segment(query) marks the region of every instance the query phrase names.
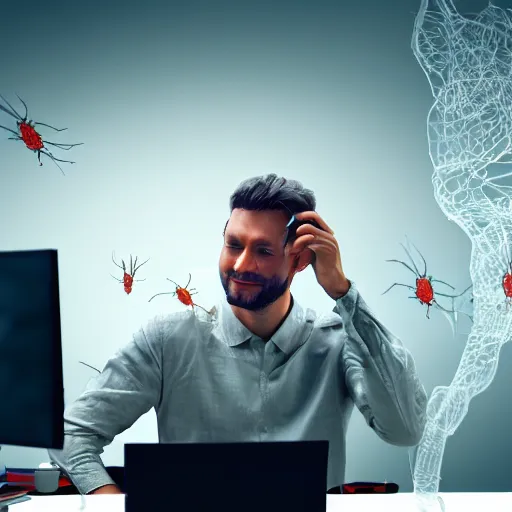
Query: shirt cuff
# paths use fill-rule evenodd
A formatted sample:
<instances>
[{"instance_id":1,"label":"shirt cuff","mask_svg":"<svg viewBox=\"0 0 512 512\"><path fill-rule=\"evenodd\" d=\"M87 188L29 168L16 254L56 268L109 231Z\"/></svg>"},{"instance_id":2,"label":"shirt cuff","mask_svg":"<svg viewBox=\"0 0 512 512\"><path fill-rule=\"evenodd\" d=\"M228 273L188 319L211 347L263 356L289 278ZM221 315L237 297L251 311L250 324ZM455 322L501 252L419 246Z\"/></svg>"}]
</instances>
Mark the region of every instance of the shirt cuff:
<instances>
[{"instance_id":1,"label":"shirt cuff","mask_svg":"<svg viewBox=\"0 0 512 512\"><path fill-rule=\"evenodd\" d=\"M336 300L335 310L338 314L344 318L352 318L357 306L357 301L359 296L359 292L354 281L350 281L350 285L349 289L346 294Z\"/></svg>"}]
</instances>

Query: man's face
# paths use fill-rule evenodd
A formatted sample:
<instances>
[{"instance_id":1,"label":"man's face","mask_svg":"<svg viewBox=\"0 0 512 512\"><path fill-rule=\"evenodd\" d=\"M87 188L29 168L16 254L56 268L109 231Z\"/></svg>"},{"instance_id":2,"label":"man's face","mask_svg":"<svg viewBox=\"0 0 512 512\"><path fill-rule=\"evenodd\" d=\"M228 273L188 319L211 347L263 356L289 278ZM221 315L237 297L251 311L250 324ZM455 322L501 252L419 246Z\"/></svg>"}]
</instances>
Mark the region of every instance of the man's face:
<instances>
[{"instance_id":1,"label":"man's face","mask_svg":"<svg viewBox=\"0 0 512 512\"><path fill-rule=\"evenodd\" d=\"M234 209L226 228L224 242L219 261L219 269L221 281L229 304L252 311L262 310L280 298L287 290L293 275L293 259L283 247L286 226L288 219L284 212L271 210L261 211L252 211L240 209Z\"/></svg>"}]
</instances>

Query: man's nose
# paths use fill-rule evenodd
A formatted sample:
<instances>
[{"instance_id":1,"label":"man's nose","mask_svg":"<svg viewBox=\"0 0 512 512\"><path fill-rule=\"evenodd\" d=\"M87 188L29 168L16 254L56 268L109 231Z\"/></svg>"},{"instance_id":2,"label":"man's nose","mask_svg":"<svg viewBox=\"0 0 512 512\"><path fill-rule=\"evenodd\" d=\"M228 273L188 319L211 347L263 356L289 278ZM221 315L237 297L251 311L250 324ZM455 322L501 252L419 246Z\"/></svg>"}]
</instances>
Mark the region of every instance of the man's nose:
<instances>
[{"instance_id":1,"label":"man's nose","mask_svg":"<svg viewBox=\"0 0 512 512\"><path fill-rule=\"evenodd\" d=\"M239 273L248 272L255 269L255 261L249 250L245 249L236 260L234 267L235 272Z\"/></svg>"}]
</instances>

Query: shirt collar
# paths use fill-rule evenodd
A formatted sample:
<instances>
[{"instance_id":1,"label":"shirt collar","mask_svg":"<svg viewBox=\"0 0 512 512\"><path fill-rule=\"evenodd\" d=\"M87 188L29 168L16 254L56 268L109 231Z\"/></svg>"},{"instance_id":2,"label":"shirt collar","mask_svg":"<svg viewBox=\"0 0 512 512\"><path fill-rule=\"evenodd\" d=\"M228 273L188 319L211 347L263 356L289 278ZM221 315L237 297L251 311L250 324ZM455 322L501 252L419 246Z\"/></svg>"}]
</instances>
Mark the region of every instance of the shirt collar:
<instances>
[{"instance_id":1,"label":"shirt collar","mask_svg":"<svg viewBox=\"0 0 512 512\"><path fill-rule=\"evenodd\" d=\"M307 340L312 329L314 319L309 310L305 311L294 299L292 308L285 320L270 339L280 350L288 355L292 353ZM237 346L256 336L239 321L232 310L230 304L225 300L218 306L218 319L217 327L226 343L230 346Z\"/></svg>"}]
</instances>

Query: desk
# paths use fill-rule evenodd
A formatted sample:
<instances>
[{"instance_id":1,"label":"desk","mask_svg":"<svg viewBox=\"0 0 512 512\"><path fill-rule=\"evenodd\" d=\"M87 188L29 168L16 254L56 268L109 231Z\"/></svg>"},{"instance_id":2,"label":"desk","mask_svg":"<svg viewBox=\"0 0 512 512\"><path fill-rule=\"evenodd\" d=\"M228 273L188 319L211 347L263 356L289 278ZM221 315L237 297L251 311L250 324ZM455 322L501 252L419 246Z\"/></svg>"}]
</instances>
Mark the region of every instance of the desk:
<instances>
[{"instance_id":1,"label":"desk","mask_svg":"<svg viewBox=\"0 0 512 512\"><path fill-rule=\"evenodd\" d=\"M400 493L389 495L327 495L327 512L415 512L417 510L414 493ZM446 507L446 512L512 512L512 493L440 493ZM9 512L79 512L81 504L81 497L76 495L69 495L65 496L35 496L29 501L17 504L9 507ZM90 512L124 512L124 495L93 495L84 497L86 505L83 510Z\"/></svg>"}]
</instances>

